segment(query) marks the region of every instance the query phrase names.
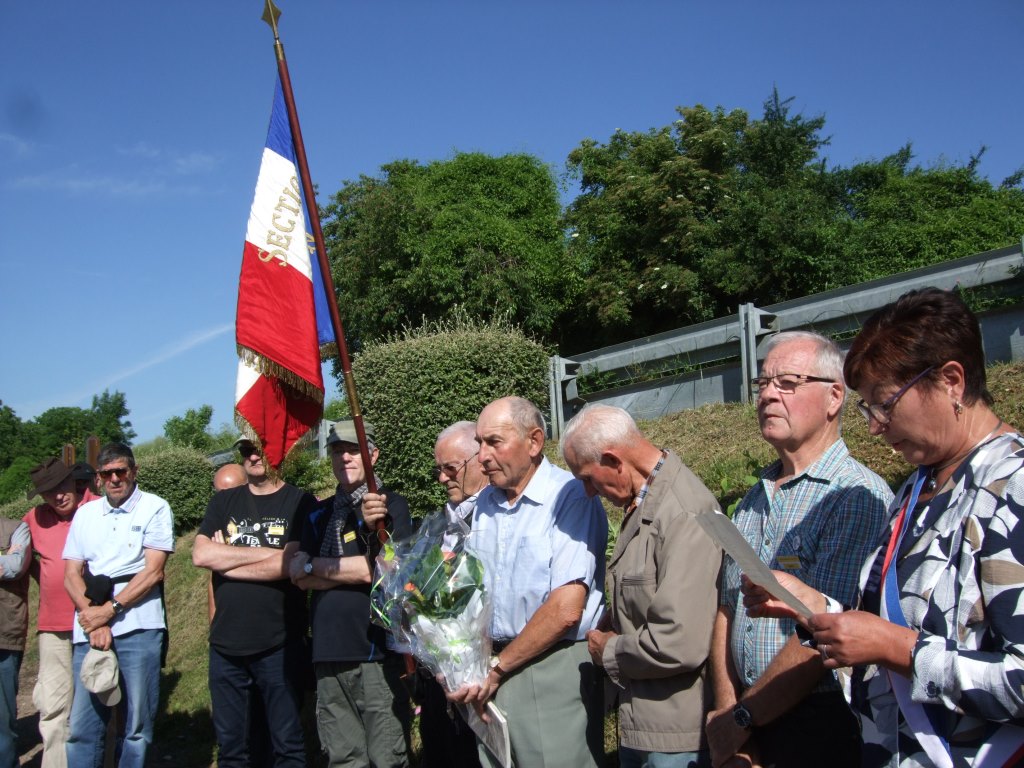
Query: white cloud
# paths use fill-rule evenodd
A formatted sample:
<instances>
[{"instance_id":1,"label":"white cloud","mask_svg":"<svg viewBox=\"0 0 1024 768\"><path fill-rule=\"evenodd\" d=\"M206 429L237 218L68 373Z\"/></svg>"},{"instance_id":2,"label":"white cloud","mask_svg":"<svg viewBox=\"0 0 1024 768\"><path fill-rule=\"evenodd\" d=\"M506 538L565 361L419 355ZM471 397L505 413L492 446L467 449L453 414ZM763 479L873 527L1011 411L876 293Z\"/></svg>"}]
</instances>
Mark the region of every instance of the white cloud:
<instances>
[{"instance_id":1,"label":"white cloud","mask_svg":"<svg viewBox=\"0 0 1024 768\"><path fill-rule=\"evenodd\" d=\"M14 135L6 133L0 133L0 147L9 147L11 153L17 156L24 157L32 154L34 150L34 144L24 140Z\"/></svg>"},{"instance_id":2,"label":"white cloud","mask_svg":"<svg viewBox=\"0 0 1024 768\"><path fill-rule=\"evenodd\" d=\"M73 194L88 194L99 193L117 197L146 197L167 193L170 189L164 181L138 181L133 179L110 176L82 176L75 172L65 174L53 172L40 174L23 176L12 180L9 184L10 188L49 191L58 191Z\"/></svg>"},{"instance_id":3,"label":"white cloud","mask_svg":"<svg viewBox=\"0 0 1024 768\"><path fill-rule=\"evenodd\" d=\"M163 364L201 345L232 332L235 326L232 322L197 332L169 344L149 358L83 386L79 391L71 392L47 398L47 403L38 402L23 404L19 410L28 413L33 413L51 406L54 403L76 403L85 401L93 395L111 387L116 383L132 377L143 371Z\"/></svg>"},{"instance_id":4,"label":"white cloud","mask_svg":"<svg viewBox=\"0 0 1024 768\"><path fill-rule=\"evenodd\" d=\"M148 159L158 159L161 155L161 150L143 141L140 141L128 147L116 147L115 150L118 154L131 157L140 157Z\"/></svg>"},{"instance_id":5,"label":"white cloud","mask_svg":"<svg viewBox=\"0 0 1024 768\"><path fill-rule=\"evenodd\" d=\"M221 161L218 156L200 152L193 152L173 158L173 167L175 172L180 175L189 175L210 173L218 167Z\"/></svg>"}]
</instances>

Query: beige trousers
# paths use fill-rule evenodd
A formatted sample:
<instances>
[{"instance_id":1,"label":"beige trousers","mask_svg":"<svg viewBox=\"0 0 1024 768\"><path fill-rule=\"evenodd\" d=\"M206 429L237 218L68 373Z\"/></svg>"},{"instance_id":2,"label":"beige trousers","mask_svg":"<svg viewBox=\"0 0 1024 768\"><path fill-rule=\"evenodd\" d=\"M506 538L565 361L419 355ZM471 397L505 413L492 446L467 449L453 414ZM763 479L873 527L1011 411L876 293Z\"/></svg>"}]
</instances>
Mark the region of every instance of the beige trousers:
<instances>
[{"instance_id":1,"label":"beige trousers","mask_svg":"<svg viewBox=\"0 0 1024 768\"><path fill-rule=\"evenodd\" d=\"M71 709L73 689L72 650L72 632L38 632L39 662L39 673L33 693L33 701L39 712L39 729L44 747L41 768L67 768L65 745L69 731L68 722Z\"/></svg>"}]
</instances>

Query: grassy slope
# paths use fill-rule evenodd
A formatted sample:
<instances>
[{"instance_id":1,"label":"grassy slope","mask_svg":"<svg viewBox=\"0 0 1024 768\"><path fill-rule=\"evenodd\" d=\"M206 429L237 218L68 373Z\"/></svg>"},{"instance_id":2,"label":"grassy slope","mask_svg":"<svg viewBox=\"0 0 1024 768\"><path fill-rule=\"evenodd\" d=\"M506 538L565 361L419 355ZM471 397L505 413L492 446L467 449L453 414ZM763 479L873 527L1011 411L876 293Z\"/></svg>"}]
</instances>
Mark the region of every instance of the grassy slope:
<instances>
[{"instance_id":1,"label":"grassy slope","mask_svg":"<svg viewBox=\"0 0 1024 768\"><path fill-rule=\"evenodd\" d=\"M211 764L213 736L208 714L209 698L206 681L207 659L206 572L191 566L191 550L194 533L180 538L177 551L168 563L166 591L171 625L171 647L164 676L162 713L158 722L152 765L205 766ZM676 450L720 499L724 507L743 494L743 479L755 467L764 466L774 455L759 437L754 409L750 406L714 405L641 424L642 430L656 443ZM856 412L853 399L846 407L844 436L853 454L879 474L894 487L909 473L910 467L879 440L868 436L864 420ZM991 367L988 380L1000 417L1024 430L1024 362ZM547 452L554 459L557 447L552 445Z\"/></svg>"}]
</instances>

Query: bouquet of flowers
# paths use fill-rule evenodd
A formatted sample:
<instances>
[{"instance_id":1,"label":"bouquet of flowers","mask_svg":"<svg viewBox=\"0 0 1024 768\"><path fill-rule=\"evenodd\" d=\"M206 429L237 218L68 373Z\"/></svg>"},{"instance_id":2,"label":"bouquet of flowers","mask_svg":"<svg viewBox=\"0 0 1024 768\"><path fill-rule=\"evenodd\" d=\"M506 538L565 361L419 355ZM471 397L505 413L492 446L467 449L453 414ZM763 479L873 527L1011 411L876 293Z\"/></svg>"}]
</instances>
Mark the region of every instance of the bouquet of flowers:
<instances>
[{"instance_id":1,"label":"bouquet of flowers","mask_svg":"<svg viewBox=\"0 0 1024 768\"><path fill-rule=\"evenodd\" d=\"M489 634L491 603L483 585L483 567L479 560L463 548L470 530L460 521L450 523L442 510L427 517L416 534L404 540L388 542L377 557L374 583L371 597L374 622L390 630L396 642L396 650L411 653L436 675L442 675L449 690L454 690L464 684L478 684L487 676L491 645Z\"/></svg>"}]
</instances>

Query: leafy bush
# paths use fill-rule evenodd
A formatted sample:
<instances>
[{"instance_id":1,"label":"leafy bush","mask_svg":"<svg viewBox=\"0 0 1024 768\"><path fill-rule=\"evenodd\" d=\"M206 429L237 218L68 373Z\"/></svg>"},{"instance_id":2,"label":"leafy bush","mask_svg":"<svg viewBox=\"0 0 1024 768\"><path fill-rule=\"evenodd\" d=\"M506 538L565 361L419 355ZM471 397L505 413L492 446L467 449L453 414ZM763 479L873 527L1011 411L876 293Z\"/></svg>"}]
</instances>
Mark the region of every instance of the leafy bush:
<instances>
[{"instance_id":1,"label":"leafy bush","mask_svg":"<svg viewBox=\"0 0 1024 768\"><path fill-rule=\"evenodd\" d=\"M23 494L18 498L0 505L0 517L11 519L21 519L35 504L40 502L41 500L37 498L32 501L27 501Z\"/></svg>"},{"instance_id":2,"label":"leafy bush","mask_svg":"<svg viewBox=\"0 0 1024 768\"><path fill-rule=\"evenodd\" d=\"M7 502L24 498L26 491L31 487L30 470L39 463L28 456L18 456L0 475L0 503Z\"/></svg>"},{"instance_id":3,"label":"leafy bush","mask_svg":"<svg viewBox=\"0 0 1024 768\"><path fill-rule=\"evenodd\" d=\"M485 405L501 396L521 395L546 410L548 398L548 352L505 319L483 322L471 319L463 312L456 312L444 321L428 322L418 329L408 329L401 337L368 346L352 363L364 417L375 426L380 455L376 470L384 482L406 496L414 515L421 516L442 505L446 496L433 478L433 446L439 431L457 420L474 420Z\"/></svg>"},{"instance_id":4,"label":"leafy bush","mask_svg":"<svg viewBox=\"0 0 1024 768\"><path fill-rule=\"evenodd\" d=\"M198 526L206 510L207 504L212 494L213 465L198 449L187 447L170 445L160 450L153 450L138 458L138 483L143 490L158 495L169 502L174 516L176 536L189 531Z\"/></svg>"},{"instance_id":5,"label":"leafy bush","mask_svg":"<svg viewBox=\"0 0 1024 768\"><path fill-rule=\"evenodd\" d=\"M281 468L282 478L287 482L311 493L320 498L333 494L336 484L329 458L319 459L313 450L296 449L284 461Z\"/></svg>"}]
</instances>

